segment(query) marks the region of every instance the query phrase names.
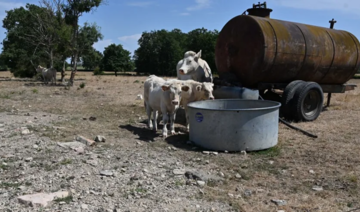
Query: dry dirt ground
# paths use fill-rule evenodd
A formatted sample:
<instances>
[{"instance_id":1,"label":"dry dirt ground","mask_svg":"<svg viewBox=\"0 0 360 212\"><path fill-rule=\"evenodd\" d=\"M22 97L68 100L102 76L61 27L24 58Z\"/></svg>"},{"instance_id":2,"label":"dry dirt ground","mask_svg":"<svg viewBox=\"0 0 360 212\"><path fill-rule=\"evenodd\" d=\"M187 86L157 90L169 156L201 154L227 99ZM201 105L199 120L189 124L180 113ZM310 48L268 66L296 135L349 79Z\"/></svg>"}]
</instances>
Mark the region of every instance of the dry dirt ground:
<instances>
[{"instance_id":1,"label":"dry dirt ground","mask_svg":"<svg viewBox=\"0 0 360 212\"><path fill-rule=\"evenodd\" d=\"M146 77L123 76L94 76L90 73L78 72L74 87L54 86L45 86L40 82L31 81L9 80L11 76L9 72L0 72L0 211L282 211L356 211L360 206L359 176L360 172L360 138L359 134L360 102L360 88L345 94L333 94L331 106L324 111L316 121L309 123L298 123L294 125L318 135L316 139L310 138L279 123L279 141L277 146L268 150L244 154L232 153L204 154L202 149L188 143L188 137L181 123L176 125L181 134L172 136L164 140L160 136L161 130L156 134L146 128L146 114L141 100L136 100L137 95L143 93L143 82ZM48 193L63 190L71 192L71 196L53 201L45 208L28 206L19 202L17 197L28 194ZM98 135L106 136L106 142L87 147L82 151L75 151L58 145L73 141L79 135L92 139ZM350 81L360 86L360 79Z\"/></svg>"}]
</instances>

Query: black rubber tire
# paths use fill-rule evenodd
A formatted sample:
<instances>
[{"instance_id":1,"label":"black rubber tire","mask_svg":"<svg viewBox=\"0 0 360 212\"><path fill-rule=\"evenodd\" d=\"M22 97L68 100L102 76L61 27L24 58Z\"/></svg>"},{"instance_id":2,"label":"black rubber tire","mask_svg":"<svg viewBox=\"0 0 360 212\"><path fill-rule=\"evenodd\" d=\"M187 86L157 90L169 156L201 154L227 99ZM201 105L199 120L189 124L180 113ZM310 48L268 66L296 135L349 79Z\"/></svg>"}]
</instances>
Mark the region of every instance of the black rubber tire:
<instances>
[{"instance_id":1,"label":"black rubber tire","mask_svg":"<svg viewBox=\"0 0 360 212\"><path fill-rule=\"evenodd\" d=\"M306 82L296 89L291 106L293 120L298 122L301 121L312 121L318 118L322 110L324 97L323 96L323 91L320 85L314 82Z\"/></svg>"},{"instance_id":2,"label":"black rubber tire","mask_svg":"<svg viewBox=\"0 0 360 212\"><path fill-rule=\"evenodd\" d=\"M291 108L293 104L292 103L293 98L296 91L299 87L303 86L306 82L301 80L297 80L293 81L286 86L282 96L281 107L280 111L282 116L286 119L288 120L292 119L292 112Z\"/></svg>"}]
</instances>

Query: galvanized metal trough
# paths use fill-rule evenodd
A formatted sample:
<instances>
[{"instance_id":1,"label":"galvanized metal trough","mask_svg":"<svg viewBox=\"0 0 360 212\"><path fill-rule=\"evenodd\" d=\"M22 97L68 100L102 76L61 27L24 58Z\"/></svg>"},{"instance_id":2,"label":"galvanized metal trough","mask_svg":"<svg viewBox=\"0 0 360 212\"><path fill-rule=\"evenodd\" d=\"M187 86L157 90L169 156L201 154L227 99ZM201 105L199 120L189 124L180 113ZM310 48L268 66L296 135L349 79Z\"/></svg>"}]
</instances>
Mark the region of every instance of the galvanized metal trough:
<instances>
[{"instance_id":1,"label":"galvanized metal trough","mask_svg":"<svg viewBox=\"0 0 360 212\"><path fill-rule=\"evenodd\" d=\"M214 100L210 100L193 102L188 104L190 130L189 132L190 140L197 145L210 150L221 151L253 151L266 149L275 146L278 142L278 127L279 109L281 103L273 101L250 100L244 99L218 99Z\"/></svg>"}]
</instances>

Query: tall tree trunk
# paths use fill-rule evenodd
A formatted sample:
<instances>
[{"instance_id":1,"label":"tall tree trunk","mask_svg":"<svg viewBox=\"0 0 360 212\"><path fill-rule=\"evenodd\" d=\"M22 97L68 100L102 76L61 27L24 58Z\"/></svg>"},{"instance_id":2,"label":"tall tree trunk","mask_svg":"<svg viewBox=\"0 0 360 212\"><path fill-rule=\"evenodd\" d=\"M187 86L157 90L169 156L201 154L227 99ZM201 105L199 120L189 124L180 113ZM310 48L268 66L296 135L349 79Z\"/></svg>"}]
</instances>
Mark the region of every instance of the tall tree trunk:
<instances>
[{"instance_id":1,"label":"tall tree trunk","mask_svg":"<svg viewBox=\"0 0 360 212\"><path fill-rule=\"evenodd\" d=\"M66 67L66 58L64 58L63 61L63 65L61 73L61 82L64 82L64 78L66 74L65 73L66 69L65 71Z\"/></svg>"},{"instance_id":2,"label":"tall tree trunk","mask_svg":"<svg viewBox=\"0 0 360 212\"><path fill-rule=\"evenodd\" d=\"M73 47L74 49L72 57L72 61L71 74L68 85L72 86L74 81L75 76L77 69L77 67L78 53L79 55L77 43L78 35L78 17L77 17L74 22L73 25L74 32L73 37Z\"/></svg>"},{"instance_id":3,"label":"tall tree trunk","mask_svg":"<svg viewBox=\"0 0 360 212\"><path fill-rule=\"evenodd\" d=\"M72 86L74 81L75 75L77 71L77 59L78 55L77 55L78 53L76 52L73 58L73 65L71 69L71 75L69 81L69 85L71 85Z\"/></svg>"},{"instance_id":4,"label":"tall tree trunk","mask_svg":"<svg viewBox=\"0 0 360 212\"><path fill-rule=\"evenodd\" d=\"M50 50L50 68L53 68L53 50Z\"/></svg>"}]
</instances>

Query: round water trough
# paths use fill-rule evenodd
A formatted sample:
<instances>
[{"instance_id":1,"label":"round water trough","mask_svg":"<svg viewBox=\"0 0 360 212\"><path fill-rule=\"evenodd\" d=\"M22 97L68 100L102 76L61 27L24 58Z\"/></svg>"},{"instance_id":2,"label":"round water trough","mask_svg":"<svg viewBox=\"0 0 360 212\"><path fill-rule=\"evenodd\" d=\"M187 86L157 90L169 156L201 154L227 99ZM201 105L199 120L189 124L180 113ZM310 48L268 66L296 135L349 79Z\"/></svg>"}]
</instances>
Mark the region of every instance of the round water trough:
<instances>
[{"instance_id":1,"label":"round water trough","mask_svg":"<svg viewBox=\"0 0 360 212\"><path fill-rule=\"evenodd\" d=\"M233 99L218 99L214 100L210 100L193 102L188 104L190 130L189 132L190 140L196 144L204 148L217 151L251 151L267 149L276 145L278 141L278 129L279 107L282 105L278 102L272 101Z\"/></svg>"}]
</instances>

